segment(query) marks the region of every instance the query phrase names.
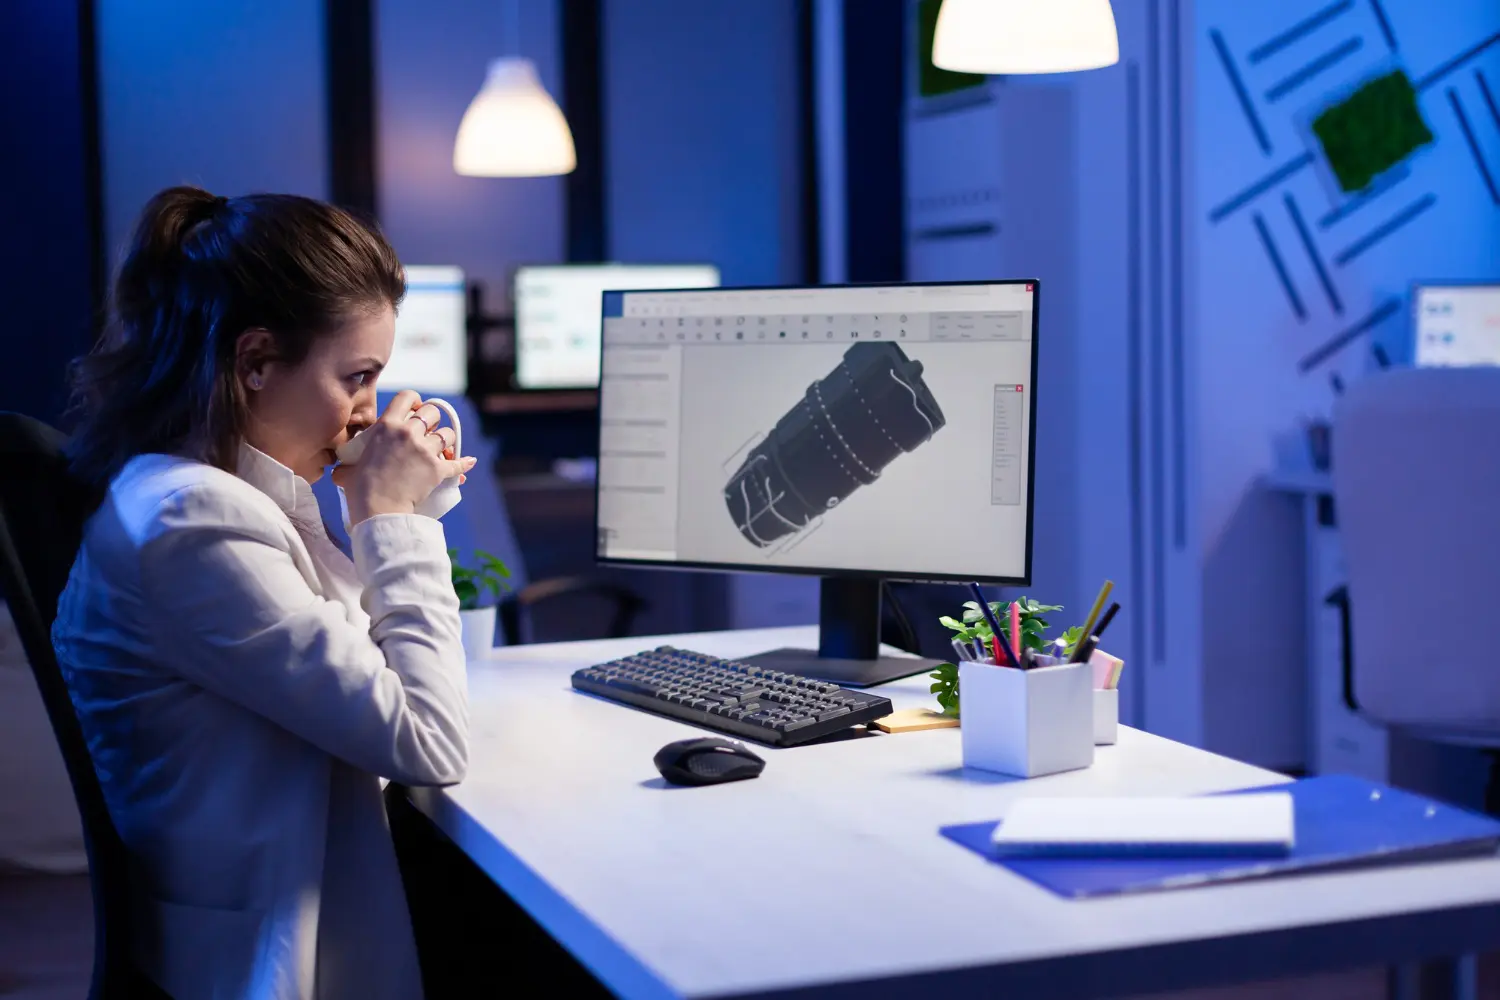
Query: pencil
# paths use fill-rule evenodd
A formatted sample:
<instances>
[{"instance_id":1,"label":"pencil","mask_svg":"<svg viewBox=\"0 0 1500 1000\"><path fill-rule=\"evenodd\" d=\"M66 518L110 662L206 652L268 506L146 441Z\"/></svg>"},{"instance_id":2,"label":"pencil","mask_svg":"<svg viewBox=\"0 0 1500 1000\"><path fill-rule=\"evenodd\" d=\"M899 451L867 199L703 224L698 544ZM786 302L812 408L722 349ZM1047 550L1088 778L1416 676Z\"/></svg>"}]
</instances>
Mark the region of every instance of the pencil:
<instances>
[{"instance_id":1,"label":"pencil","mask_svg":"<svg viewBox=\"0 0 1500 1000\"><path fill-rule=\"evenodd\" d=\"M1103 585L1089 614L1083 626L1081 637L1087 637L1093 635L1093 629L1103 607L1113 588L1112 580L1106 580ZM1077 652L1082 649L1082 642L1080 642L1069 662L1081 662Z\"/></svg>"}]
</instances>

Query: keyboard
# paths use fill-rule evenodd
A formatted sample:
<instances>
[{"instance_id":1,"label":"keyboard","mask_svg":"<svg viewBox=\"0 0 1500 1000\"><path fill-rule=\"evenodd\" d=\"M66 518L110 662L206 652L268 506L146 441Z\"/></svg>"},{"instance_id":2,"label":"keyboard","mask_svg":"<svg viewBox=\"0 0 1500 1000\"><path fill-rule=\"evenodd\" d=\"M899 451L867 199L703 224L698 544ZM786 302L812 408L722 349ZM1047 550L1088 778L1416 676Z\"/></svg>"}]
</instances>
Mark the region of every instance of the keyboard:
<instances>
[{"instance_id":1,"label":"keyboard","mask_svg":"<svg viewBox=\"0 0 1500 1000\"><path fill-rule=\"evenodd\" d=\"M892 714L892 703L887 698L749 664L663 645L657 649L576 671L572 676L573 688L631 706L780 748L800 744Z\"/></svg>"}]
</instances>

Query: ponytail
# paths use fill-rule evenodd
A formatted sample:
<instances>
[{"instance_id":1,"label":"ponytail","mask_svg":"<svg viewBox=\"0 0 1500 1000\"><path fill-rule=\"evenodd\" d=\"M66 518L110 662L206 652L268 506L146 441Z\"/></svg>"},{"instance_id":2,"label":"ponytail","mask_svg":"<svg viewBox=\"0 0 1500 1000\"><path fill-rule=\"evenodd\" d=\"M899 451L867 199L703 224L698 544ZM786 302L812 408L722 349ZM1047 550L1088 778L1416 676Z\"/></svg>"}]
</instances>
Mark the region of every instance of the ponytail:
<instances>
[{"instance_id":1,"label":"ponytail","mask_svg":"<svg viewBox=\"0 0 1500 1000\"><path fill-rule=\"evenodd\" d=\"M78 476L103 487L131 457L146 453L186 454L232 472L249 413L237 366L238 339L246 330L260 328L272 333L276 361L295 366L305 358L314 340L336 329L355 312L399 304L404 292L404 273L394 251L380 233L337 208L307 198L285 195L254 195L228 200L192 186L162 190L146 204L113 286L110 328L92 352L73 363L72 382L78 423L71 457Z\"/></svg>"}]
</instances>

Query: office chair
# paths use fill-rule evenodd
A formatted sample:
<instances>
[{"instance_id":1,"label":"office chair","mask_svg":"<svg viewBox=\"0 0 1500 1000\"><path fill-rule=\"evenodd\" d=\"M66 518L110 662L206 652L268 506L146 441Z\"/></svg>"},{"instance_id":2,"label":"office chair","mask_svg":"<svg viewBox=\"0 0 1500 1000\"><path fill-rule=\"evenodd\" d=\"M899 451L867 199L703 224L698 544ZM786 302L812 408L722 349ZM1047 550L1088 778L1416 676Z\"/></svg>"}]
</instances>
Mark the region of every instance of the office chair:
<instances>
[{"instance_id":1,"label":"office chair","mask_svg":"<svg viewBox=\"0 0 1500 1000\"><path fill-rule=\"evenodd\" d=\"M1342 609L1344 698L1350 709L1381 725L1434 741L1484 748L1491 758L1485 812L1500 816L1500 672L1494 668L1488 623L1500 596L1500 518L1495 510L1500 481L1500 368L1432 368L1385 371L1355 383L1339 401L1333 426L1334 496L1347 565L1347 583L1327 599Z\"/></svg>"},{"instance_id":2,"label":"office chair","mask_svg":"<svg viewBox=\"0 0 1500 1000\"><path fill-rule=\"evenodd\" d=\"M95 953L89 997L93 1000L167 997L136 968L130 956L131 912L127 854L108 811L88 748L51 643L51 626L81 540L84 522L97 504L98 494L70 477L63 450L66 439L52 427L18 413L0 413L0 592L4 593L63 757L81 817L93 896Z\"/></svg>"},{"instance_id":3,"label":"office chair","mask_svg":"<svg viewBox=\"0 0 1500 1000\"><path fill-rule=\"evenodd\" d=\"M496 644L518 644L530 639L529 611L541 604L562 598L603 598L611 607L604 638L620 638L631 634L635 620L648 603L628 588L591 575L571 575L531 581L494 471L495 451L493 442L482 432L481 417L468 397L455 394L446 398L458 414L464 429L464 451L478 460L462 489L463 501L442 519L449 547L458 551L461 559L468 558L478 548L497 556L511 570L511 589L499 601ZM334 485L326 476L313 486L331 533L343 546L348 544L339 521L339 506ZM395 394L381 392L377 404L382 413Z\"/></svg>"}]
</instances>

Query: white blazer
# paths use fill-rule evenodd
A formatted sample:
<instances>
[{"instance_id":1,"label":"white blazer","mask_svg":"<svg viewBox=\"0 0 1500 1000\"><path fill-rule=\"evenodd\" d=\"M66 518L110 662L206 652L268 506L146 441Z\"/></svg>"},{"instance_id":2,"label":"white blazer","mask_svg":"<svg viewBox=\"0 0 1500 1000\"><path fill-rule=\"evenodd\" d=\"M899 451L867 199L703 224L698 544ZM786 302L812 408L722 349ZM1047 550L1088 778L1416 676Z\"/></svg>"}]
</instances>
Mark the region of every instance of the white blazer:
<instances>
[{"instance_id":1,"label":"white blazer","mask_svg":"<svg viewBox=\"0 0 1500 1000\"><path fill-rule=\"evenodd\" d=\"M241 450L237 476L195 461L162 455L140 455L121 470L89 524L52 635L115 823L128 849L142 907L134 926L139 966L178 1000L205 998L416 998L421 990L412 933L381 795L380 775L407 784L451 784L463 779L468 757L467 690L458 611L441 524L418 514L369 518L353 529L352 562L328 540L309 484L248 445Z\"/></svg>"}]
</instances>

